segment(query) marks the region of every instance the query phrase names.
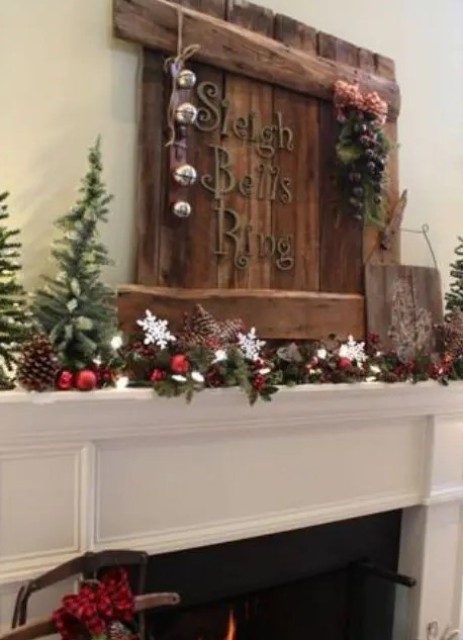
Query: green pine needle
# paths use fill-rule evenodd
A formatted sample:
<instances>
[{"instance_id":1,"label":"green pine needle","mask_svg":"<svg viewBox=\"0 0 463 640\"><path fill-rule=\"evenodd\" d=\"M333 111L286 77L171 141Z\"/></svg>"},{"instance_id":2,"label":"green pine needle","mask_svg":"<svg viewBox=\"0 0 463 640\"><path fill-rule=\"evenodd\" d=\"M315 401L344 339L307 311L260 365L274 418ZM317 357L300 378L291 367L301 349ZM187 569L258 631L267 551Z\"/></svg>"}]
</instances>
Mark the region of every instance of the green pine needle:
<instances>
[{"instance_id":1,"label":"green pine needle","mask_svg":"<svg viewBox=\"0 0 463 640\"><path fill-rule=\"evenodd\" d=\"M58 273L56 278L43 277L44 285L36 294L35 311L39 323L44 331L48 334L62 365L73 370L88 366L96 358L106 359L111 355L110 342L117 328L117 320L114 291L101 282L102 268L111 264L106 248L101 241L99 234L99 224L107 222L109 211L108 205L113 198L107 192L102 176L103 169L100 140L99 138L88 154L88 170L81 184L78 201L70 211L55 223L63 235L54 243L52 254Z\"/></svg>"},{"instance_id":2,"label":"green pine needle","mask_svg":"<svg viewBox=\"0 0 463 640\"><path fill-rule=\"evenodd\" d=\"M17 277L21 267L19 263L21 245L17 240L19 229L11 230L6 225L9 215L7 202L8 192L0 193L0 389L12 388L15 369L21 344L28 338L30 327L30 314L27 307L26 296L25 292ZM16 238L13 243L11 238Z\"/></svg>"}]
</instances>

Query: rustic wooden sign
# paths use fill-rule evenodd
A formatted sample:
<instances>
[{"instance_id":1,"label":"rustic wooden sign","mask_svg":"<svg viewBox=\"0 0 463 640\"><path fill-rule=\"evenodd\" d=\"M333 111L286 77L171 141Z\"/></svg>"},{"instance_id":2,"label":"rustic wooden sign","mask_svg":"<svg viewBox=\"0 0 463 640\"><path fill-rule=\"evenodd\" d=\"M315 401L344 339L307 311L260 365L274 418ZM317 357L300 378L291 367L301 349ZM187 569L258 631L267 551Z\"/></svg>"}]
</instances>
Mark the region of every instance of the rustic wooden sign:
<instances>
[{"instance_id":1,"label":"rustic wooden sign","mask_svg":"<svg viewBox=\"0 0 463 640\"><path fill-rule=\"evenodd\" d=\"M367 322L368 331L379 336L384 349L398 352L403 359L413 358L422 353L428 354L436 351L436 340L435 327L443 322L443 309L441 283L439 271L433 268L410 266L395 266L367 265L366 270Z\"/></svg>"},{"instance_id":2,"label":"rustic wooden sign","mask_svg":"<svg viewBox=\"0 0 463 640\"><path fill-rule=\"evenodd\" d=\"M331 333L364 335L363 261L393 263L398 262L398 242L394 241L387 250L381 249L378 230L365 229L344 209L337 183L335 150L337 125L332 104L332 87L337 78L360 82L362 89L377 90L390 106L387 134L395 140L400 98L392 61L247 2L228 0L186 0L179 5L165 0L114 0L115 34L143 45L137 272L137 285L120 288L120 317L127 330L148 307L175 322L189 303L209 301L217 318L225 318L233 305L233 314L258 327L264 338L321 338ZM188 99L199 109L196 123L188 129L187 139L173 152L166 149L166 114L171 90L162 55L176 53L180 13L182 12L182 38L185 45L199 44L192 67L197 76L197 83ZM191 204L193 215L184 219L172 214L172 195L180 192L172 181L172 167L184 161L195 168L199 177L195 185L181 189L181 196ZM386 205L391 212L398 201L397 158L392 156Z\"/></svg>"}]
</instances>

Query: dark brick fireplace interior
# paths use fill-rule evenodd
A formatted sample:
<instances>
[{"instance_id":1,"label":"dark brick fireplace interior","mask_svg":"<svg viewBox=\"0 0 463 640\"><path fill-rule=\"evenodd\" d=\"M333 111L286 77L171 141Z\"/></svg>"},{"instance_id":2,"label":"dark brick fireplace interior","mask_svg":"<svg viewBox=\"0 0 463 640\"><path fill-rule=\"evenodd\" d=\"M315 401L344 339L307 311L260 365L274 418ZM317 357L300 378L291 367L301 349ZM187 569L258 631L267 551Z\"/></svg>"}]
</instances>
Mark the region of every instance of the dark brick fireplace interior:
<instances>
[{"instance_id":1,"label":"dark brick fireplace interior","mask_svg":"<svg viewBox=\"0 0 463 640\"><path fill-rule=\"evenodd\" d=\"M183 601L179 608L155 612L148 619L150 634L157 640L299 640L313 638L328 640L389 640L404 637L407 614L407 601L413 581L397 574L401 520L401 512L396 511L377 515L237 542L154 556L150 558L147 591L178 591Z\"/></svg>"}]
</instances>

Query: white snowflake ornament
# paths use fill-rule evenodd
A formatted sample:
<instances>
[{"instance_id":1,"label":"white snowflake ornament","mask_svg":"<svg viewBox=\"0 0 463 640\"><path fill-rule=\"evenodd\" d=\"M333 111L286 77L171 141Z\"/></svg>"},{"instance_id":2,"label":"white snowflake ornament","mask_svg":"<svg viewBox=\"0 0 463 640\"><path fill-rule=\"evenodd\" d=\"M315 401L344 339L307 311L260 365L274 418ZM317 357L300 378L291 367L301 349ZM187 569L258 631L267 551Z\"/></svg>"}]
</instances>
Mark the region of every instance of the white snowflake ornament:
<instances>
[{"instance_id":1,"label":"white snowflake ornament","mask_svg":"<svg viewBox=\"0 0 463 640\"><path fill-rule=\"evenodd\" d=\"M346 358L357 363L360 367L365 361L367 357L364 350L365 344L364 342L356 342L351 334L350 336L349 334L347 342L342 345L339 350L339 356L342 358Z\"/></svg>"},{"instance_id":2,"label":"white snowflake ornament","mask_svg":"<svg viewBox=\"0 0 463 640\"><path fill-rule=\"evenodd\" d=\"M246 358L250 360L255 361L259 359L261 350L265 344L265 341L259 340L257 336L255 327L252 327L247 334L238 333L238 345L241 351Z\"/></svg>"},{"instance_id":3,"label":"white snowflake ornament","mask_svg":"<svg viewBox=\"0 0 463 640\"><path fill-rule=\"evenodd\" d=\"M148 310L145 310L145 317L137 321L137 323L142 329L145 335L144 342L145 345L152 344L164 350L170 342L176 342L176 338L170 332L168 328L168 321L159 319Z\"/></svg>"}]
</instances>

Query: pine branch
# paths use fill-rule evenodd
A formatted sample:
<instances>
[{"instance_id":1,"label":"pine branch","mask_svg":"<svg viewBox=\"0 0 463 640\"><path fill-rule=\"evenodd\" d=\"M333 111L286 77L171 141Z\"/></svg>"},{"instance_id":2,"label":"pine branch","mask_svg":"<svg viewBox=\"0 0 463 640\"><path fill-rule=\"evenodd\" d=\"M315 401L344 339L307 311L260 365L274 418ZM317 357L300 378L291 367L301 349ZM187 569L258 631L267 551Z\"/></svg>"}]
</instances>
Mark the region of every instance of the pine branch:
<instances>
[{"instance_id":1,"label":"pine branch","mask_svg":"<svg viewBox=\"0 0 463 640\"><path fill-rule=\"evenodd\" d=\"M22 285L17 281L17 276L21 269L19 262L21 244L17 239L20 233L18 229L11 229L6 226L9 216L7 202L8 192L0 193L0 388L12 388L15 369L21 344L27 339L30 328L30 315L27 308L26 295Z\"/></svg>"},{"instance_id":2,"label":"pine branch","mask_svg":"<svg viewBox=\"0 0 463 640\"><path fill-rule=\"evenodd\" d=\"M103 267L111 264L106 247L99 238L99 225L107 221L112 196L107 193L102 177L102 161L99 139L89 152L87 172L81 183L78 201L70 211L56 222L56 226L63 234L54 242L52 253L58 272L58 278L44 277L44 286L36 295L36 311L40 324L49 337L60 358L62 365L75 370L89 365L96 358L104 358L110 354L110 341L115 332L117 324L114 291L100 281Z\"/></svg>"}]
</instances>

